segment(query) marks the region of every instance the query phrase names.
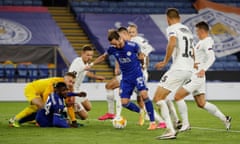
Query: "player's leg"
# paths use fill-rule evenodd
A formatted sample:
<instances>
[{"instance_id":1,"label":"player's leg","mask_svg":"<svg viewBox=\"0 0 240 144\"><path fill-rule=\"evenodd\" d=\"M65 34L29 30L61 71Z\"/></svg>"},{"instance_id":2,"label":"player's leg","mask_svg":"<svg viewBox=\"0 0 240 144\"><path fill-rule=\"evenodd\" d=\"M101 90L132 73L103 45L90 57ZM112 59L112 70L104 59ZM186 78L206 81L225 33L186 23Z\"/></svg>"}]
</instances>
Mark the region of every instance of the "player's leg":
<instances>
[{"instance_id":1,"label":"player's leg","mask_svg":"<svg viewBox=\"0 0 240 144\"><path fill-rule=\"evenodd\" d=\"M27 107L20 112L16 115L15 116L15 117L10 119L9 121L9 125L15 127L20 127L19 121L23 118L26 117L31 114L35 112L37 112L37 110L43 108L44 106L44 105L43 101L39 95L36 95L37 92L35 90L33 86L32 88L32 86L28 84L25 88L24 92L25 96L30 103L31 105Z\"/></svg>"},{"instance_id":2,"label":"player's leg","mask_svg":"<svg viewBox=\"0 0 240 144\"><path fill-rule=\"evenodd\" d=\"M165 121L167 129L168 131L170 131L165 134L165 133L158 138L161 139L161 137L166 137L164 136L169 133L172 134L172 136L175 136L176 131L175 130L172 123L169 113L169 110L167 105L165 99L170 92L170 91L160 86L158 86L154 95L154 100L156 104L158 109L161 110L161 113Z\"/></svg>"},{"instance_id":3,"label":"player's leg","mask_svg":"<svg viewBox=\"0 0 240 144\"><path fill-rule=\"evenodd\" d=\"M139 92L140 91L137 91L136 89L134 90L137 95L137 103L140 109L140 114L138 124L142 126L144 124L146 115L147 115L148 119L149 118L148 114L146 112L144 102L142 97Z\"/></svg>"},{"instance_id":4,"label":"player's leg","mask_svg":"<svg viewBox=\"0 0 240 144\"><path fill-rule=\"evenodd\" d=\"M205 94L201 94L194 96L194 98L198 106L199 107L206 110L207 111L214 116L220 119L224 123L227 130L229 130L231 126L231 118L230 116L226 116L221 112L217 106L211 103L206 101L205 98Z\"/></svg>"},{"instance_id":5,"label":"player's leg","mask_svg":"<svg viewBox=\"0 0 240 144\"><path fill-rule=\"evenodd\" d=\"M178 116L174 105L172 100L168 99L166 99L166 102L169 109L171 119L172 119L174 126L174 128L179 129L181 128L182 124Z\"/></svg>"},{"instance_id":6,"label":"player's leg","mask_svg":"<svg viewBox=\"0 0 240 144\"><path fill-rule=\"evenodd\" d=\"M144 102L146 110L150 119L150 124L148 130L155 130L157 127L156 122L155 124L154 110L152 102L149 98L148 96L148 92L145 88L142 90L138 92L140 92L140 96L141 96Z\"/></svg>"},{"instance_id":7,"label":"player's leg","mask_svg":"<svg viewBox=\"0 0 240 144\"><path fill-rule=\"evenodd\" d=\"M120 90L118 91L120 91L121 103L123 107L135 112L140 113L140 108L134 103L130 101L130 98L135 87L136 86L131 83L128 82L130 81L125 80L121 80L120 86Z\"/></svg>"},{"instance_id":8,"label":"player's leg","mask_svg":"<svg viewBox=\"0 0 240 144\"><path fill-rule=\"evenodd\" d=\"M77 112L75 108L75 113L77 113L77 117L81 119L82 120L86 120L88 117L88 111L90 111L92 106L91 105L90 101L87 99L83 100L81 103L80 102L78 106L80 107L78 108Z\"/></svg>"},{"instance_id":9,"label":"player's leg","mask_svg":"<svg viewBox=\"0 0 240 144\"><path fill-rule=\"evenodd\" d=\"M20 122L23 118L27 117L33 113L37 112L38 109L37 106L33 105L30 105L24 109L16 115L15 116L15 117L10 119L9 122L9 126L14 127L20 127L20 123L21 124L24 122Z\"/></svg>"},{"instance_id":10,"label":"player's leg","mask_svg":"<svg viewBox=\"0 0 240 144\"><path fill-rule=\"evenodd\" d=\"M170 70L166 72L162 77L159 84L154 96L154 99L157 105L161 110L161 113L164 119L167 126L167 129L165 133L157 138L158 139L171 139L176 138L176 134L177 134L173 126L172 121L170 117L169 110L165 100L166 100L166 98L170 93L171 92L175 90L184 84L185 81L190 78L192 73L188 71L172 70Z\"/></svg>"},{"instance_id":11,"label":"player's leg","mask_svg":"<svg viewBox=\"0 0 240 144\"><path fill-rule=\"evenodd\" d=\"M184 98L190 93L184 88L182 87L178 89L175 95L175 100L178 107L178 109L182 119L182 126L180 130L178 131L181 132L182 132L190 129L190 125L188 117L188 110L185 100L184 102Z\"/></svg>"},{"instance_id":12,"label":"player's leg","mask_svg":"<svg viewBox=\"0 0 240 144\"><path fill-rule=\"evenodd\" d=\"M100 120L113 119L115 117L114 110L115 112L114 107L114 89L118 88L119 86L119 82L116 77L112 79L108 82L107 82L105 86L107 95L108 111L108 112L98 118Z\"/></svg>"},{"instance_id":13,"label":"player's leg","mask_svg":"<svg viewBox=\"0 0 240 144\"><path fill-rule=\"evenodd\" d=\"M119 94L119 88L117 88L116 91L118 91L118 96L117 94L115 101L116 99L116 116L115 117L119 118L121 115L122 107L121 98Z\"/></svg>"}]
</instances>

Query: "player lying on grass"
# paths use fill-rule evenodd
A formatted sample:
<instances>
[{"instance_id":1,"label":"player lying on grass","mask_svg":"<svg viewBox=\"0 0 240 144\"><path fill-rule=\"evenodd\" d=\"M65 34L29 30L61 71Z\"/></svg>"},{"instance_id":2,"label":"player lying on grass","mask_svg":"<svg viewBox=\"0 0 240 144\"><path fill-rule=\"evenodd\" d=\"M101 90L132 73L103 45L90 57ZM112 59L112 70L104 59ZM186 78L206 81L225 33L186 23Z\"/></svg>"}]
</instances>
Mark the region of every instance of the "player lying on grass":
<instances>
[{"instance_id":1,"label":"player lying on grass","mask_svg":"<svg viewBox=\"0 0 240 144\"><path fill-rule=\"evenodd\" d=\"M64 76L65 77L57 77L42 79L37 80L29 83L25 86L24 93L26 98L29 103L29 106L28 106L12 118L9 121L9 126L14 127L19 127L25 122L30 121L35 119L36 113L38 110L43 108L46 101L50 93L52 93L54 88L53 87L54 84L58 82L65 82L68 88L71 89L72 89L74 83L76 78L75 73L71 72L67 72ZM74 127L77 127L76 124L77 123L72 123ZM72 109L73 111L74 114L74 109Z\"/></svg>"},{"instance_id":2,"label":"player lying on grass","mask_svg":"<svg viewBox=\"0 0 240 144\"><path fill-rule=\"evenodd\" d=\"M45 105L43 109L41 109L37 112L36 119L37 122L40 127L59 127L66 128L70 127L69 123L68 122L64 116L64 112L63 111L65 106L64 101L64 99L68 96L73 96L76 94L70 93L68 91L67 85L63 82L58 82L54 87L54 92L50 94ZM83 92L82 91L80 96L85 97L86 95L87 94Z\"/></svg>"}]
</instances>

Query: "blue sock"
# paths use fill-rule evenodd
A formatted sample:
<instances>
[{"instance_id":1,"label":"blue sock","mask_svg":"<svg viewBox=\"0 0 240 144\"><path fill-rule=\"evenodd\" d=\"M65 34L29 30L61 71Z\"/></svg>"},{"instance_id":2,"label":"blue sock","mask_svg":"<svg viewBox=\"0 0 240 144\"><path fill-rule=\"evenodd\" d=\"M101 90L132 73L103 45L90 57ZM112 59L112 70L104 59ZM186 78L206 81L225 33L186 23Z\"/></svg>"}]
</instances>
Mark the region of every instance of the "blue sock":
<instances>
[{"instance_id":1,"label":"blue sock","mask_svg":"<svg viewBox=\"0 0 240 144\"><path fill-rule=\"evenodd\" d=\"M154 114L153 105L150 99L148 98L146 99L144 99L145 106L148 114L151 122L154 122L155 121Z\"/></svg>"},{"instance_id":2,"label":"blue sock","mask_svg":"<svg viewBox=\"0 0 240 144\"><path fill-rule=\"evenodd\" d=\"M138 106L131 102L126 103L128 104L122 104L122 106L132 111L139 113L140 112L140 108Z\"/></svg>"}]
</instances>

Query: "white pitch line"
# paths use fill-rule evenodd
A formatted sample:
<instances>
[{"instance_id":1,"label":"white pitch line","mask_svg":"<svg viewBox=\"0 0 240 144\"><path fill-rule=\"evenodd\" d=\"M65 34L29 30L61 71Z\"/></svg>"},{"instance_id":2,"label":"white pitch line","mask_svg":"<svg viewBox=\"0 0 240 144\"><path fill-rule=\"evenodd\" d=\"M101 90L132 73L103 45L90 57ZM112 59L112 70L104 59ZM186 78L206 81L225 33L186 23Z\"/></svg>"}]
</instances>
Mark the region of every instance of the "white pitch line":
<instances>
[{"instance_id":1,"label":"white pitch line","mask_svg":"<svg viewBox=\"0 0 240 144\"><path fill-rule=\"evenodd\" d=\"M231 132L236 133L240 133L240 131L234 130L230 130L228 131L224 129L219 129L211 128L197 127L190 127L194 129L205 130L218 131Z\"/></svg>"}]
</instances>

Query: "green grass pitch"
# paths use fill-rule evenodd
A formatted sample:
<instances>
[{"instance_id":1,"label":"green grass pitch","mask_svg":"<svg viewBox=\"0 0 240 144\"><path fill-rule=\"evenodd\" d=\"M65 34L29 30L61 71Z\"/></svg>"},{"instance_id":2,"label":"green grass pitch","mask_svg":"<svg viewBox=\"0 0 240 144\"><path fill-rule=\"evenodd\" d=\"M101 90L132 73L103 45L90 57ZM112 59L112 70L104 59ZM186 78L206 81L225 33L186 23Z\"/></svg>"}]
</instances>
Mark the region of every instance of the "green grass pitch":
<instances>
[{"instance_id":1,"label":"green grass pitch","mask_svg":"<svg viewBox=\"0 0 240 144\"><path fill-rule=\"evenodd\" d=\"M0 102L0 144L75 144L79 143L84 144L236 144L240 142L240 101L211 101L219 107L224 113L232 116L232 129L227 132L222 122L218 119L212 116L207 112L197 107L193 101L187 101L189 112L189 117L192 128L191 130L183 133L179 133L177 139L173 140L155 140L155 137L160 135L165 131L162 129L158 129L154 131L147 131L148 123L147 121L143 126L137 126L138 114L124 109L122 115L126 117L128 121L126 128L122 129L114 129L110 120L104 121L98 121L97 118L106 112L107 106L106 102L100 101L92 101L93 109L89 113L89 119L84 121L78 121L86 126L85 127L64 129L62 128L41 128L37 127L32 124L25 124L18 128L14 128L8 127L8 119L13 116L25 107L28 103L24 102Z\"/></svg>"}]
</instances>

